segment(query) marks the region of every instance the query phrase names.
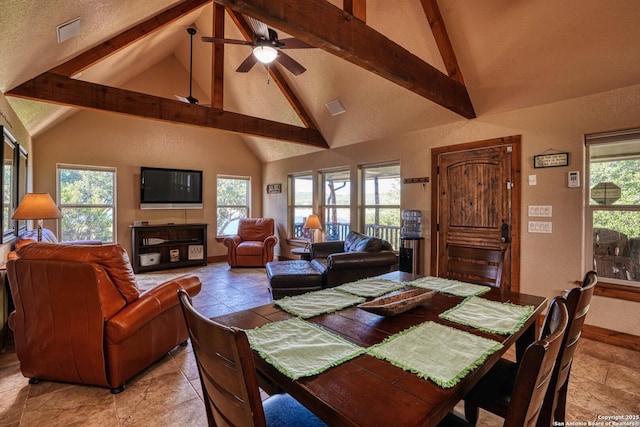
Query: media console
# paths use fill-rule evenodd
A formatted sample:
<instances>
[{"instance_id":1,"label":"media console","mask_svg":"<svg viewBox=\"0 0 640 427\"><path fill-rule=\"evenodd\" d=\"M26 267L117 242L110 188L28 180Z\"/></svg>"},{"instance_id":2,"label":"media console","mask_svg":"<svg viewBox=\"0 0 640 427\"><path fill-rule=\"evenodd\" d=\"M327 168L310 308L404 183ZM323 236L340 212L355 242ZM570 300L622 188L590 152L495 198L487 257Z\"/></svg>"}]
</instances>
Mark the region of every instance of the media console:
<instances>
[{"instance_id":1,"label":"media console","mask_svg":"<svg viewBox=\"0 0 640 427\"><path fill-rule=\"evenodd\" d=\"M159 224L155 225L131 225L132 235L132 265L135 273L157 270L204 265L207 265L207 224Z\"/></svg>"}]
</instances>

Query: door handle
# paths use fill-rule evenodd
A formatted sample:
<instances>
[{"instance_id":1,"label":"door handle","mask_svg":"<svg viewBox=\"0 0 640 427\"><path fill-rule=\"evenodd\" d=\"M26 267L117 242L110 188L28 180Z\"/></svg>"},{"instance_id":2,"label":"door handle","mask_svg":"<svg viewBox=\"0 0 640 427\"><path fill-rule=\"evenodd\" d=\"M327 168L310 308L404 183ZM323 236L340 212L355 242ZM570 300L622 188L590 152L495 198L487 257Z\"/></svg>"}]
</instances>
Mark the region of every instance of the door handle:
<instances>
[{"instance_id":1,"label":"door handle","mask_svg":"<svg viewBox=\"0 0 640 427\"><path fill-rule=\"evenodd\" d=\"M503 221L501 227L501 242L504 243L508 243L509 241L510 234L509 229L509 225Z\"/></svg>"}]
</instances>

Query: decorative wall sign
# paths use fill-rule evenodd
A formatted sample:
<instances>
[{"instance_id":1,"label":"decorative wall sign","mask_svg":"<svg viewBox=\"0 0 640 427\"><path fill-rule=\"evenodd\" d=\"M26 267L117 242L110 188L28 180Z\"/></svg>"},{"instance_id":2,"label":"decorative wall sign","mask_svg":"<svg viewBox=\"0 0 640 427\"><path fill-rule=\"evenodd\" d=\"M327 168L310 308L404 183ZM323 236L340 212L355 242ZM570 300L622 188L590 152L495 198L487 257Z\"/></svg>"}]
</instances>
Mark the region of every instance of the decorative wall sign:
<instances>
[{"instance_id":1,"label":"decorative wall sign","mask_svg":"<svg viewBox=\"0 0 640 427\"><path fill-rule=\"evenodd\" d=\"M429 177L419 177L415 178L404 178L403 181L404 184L419 183L428 183L429 181Z\"/></svg>"},{"instance_id":2,"label":"decorative wall sign","mask_svg":"<svg viewBox=\"0 0 640 427\"><path fill-rule=\"evenodd\" d=\"M537 155L533 157L534 161L533 162L534 168L543 168L552 167L569 166L569 152L565 152L561 153L547 154Z\"/></svg>"},{"instance_id":3,"label":"decorative wall sign","mask_svg":"<svg viewBox=\"0 0 640 427\"><path fill-rule=\"evenodd\" d=\"M267 194L274 194L281 193L282 189L282 184L268 184L266 188Z\"/></svg>"}]
</instances>

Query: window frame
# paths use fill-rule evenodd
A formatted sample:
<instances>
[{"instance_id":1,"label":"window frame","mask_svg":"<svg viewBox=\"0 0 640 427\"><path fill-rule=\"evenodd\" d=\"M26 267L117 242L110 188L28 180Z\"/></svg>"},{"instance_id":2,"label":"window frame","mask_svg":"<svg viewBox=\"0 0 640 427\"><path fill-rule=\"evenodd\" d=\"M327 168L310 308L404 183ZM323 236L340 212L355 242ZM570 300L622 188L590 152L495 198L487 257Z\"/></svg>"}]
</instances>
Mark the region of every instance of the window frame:
<instances>
[{"instance_id":1,"label":"window frame","mask_svg":"<svg viewBox=\"0 0 640 427\"><path fill-rule=\"evenodd\" d=\"M317 175L310 171L294 173L288 175L288 231L289 239L293 241L308 242L310 238L310 233L301 228L301 236L296 236L296 231L295 214L297 209L309 209L312 214L318 210L314 209L317 205L317 193L316 191ZM303 204L298 204L296 201L296 191L295 180L309 177L311 184L311 194L312 192L311 202L309 205ZM300 228L304 224L304 220L300 226Z\"/></svg>"},{"instance_id":2,"label":"window frame","mask_svg":"<svg viewBox=\"0 0 640 427\"><path fill-rule=\"evenodd\" d=\"M12 219L12 216L27 192L28 158L28 153L25 147L24 148L5 126L0 125L0 131L3 137L3 159L2 176L0 176L0 185L2 188L2 200L0 200L2 215L0 222L2 231L0 234L0 243L6 243L14 240L17 235L27 230L27 220L20 221ZM9 149L11 153L11 158L6 157L4 151ZM8 180L5 180L5 173L8 169L9 175ZM5 210L8 215L5 222Z\"/></svg>"},{"instance_id":3,"label":"window frame","mask_svg":"<svg viewBox=\"0 0 640 427\"><path fill-rule=\"evenodd\" d=\"M58 163L56 166L56 182L57 204L61 212L65 209L86 208L86 207L99 208L111 208L113 212L112 227L112 241L102 241L107 244L117 243L117 167L83 165ZM112 172L113 191L112 200L112 204L66 204L61 201L61 188L60 175L62 170L76 170L85 171L108 172ZM59 230L61 241L65 241L64 232L62 224L62 219L57 219L56 224Z\"/></svg>"},{"instance_id":4,"label":"window frame","mask_svg":"<svg viewBox=\"0 0 640 427\"><path fill-rule=\"evenodd\" d=\"M585 135L585 177L584 181L585 207L585 243L584 254L588 269L594 269L593 242L593 222L594 212L601 211L626 212L640 212L640 205L617 204L605 205L591 204L591 147L600 145L622 143L631 140L640 139L640 128L631 129ZM634 281L632 285L625 280L599 276L595 294L597 295L632 301L640 302L640 281Z\"/></svg>"},{"instance_id":5,"label":"window frame","mask_svg":"<svg viewBox=\"0 0 640 427\"><path fill-rule=\"evenodd\" d=\"M319 207L320 218L324 228L325 240L344 240L348 232L351 228L353 214L353 182L350 168L346 167L323 170L319 172L319 178L321 189L321 197ZM328 198L327 191L327 176L331 176L333 174L347 174L348 176L349 191L348 204L331 204L327 203ZM336 239L329 239L329 234L328 232L329 228L327 214L327 210L332 208L337 210L344 209L349 209L349 221L346 230L340 230Z\"/></svg>"},{"instance_id":6,"label":"window frame","mask_svg":"<svg viewBox=\"0 0 640 427\"><path fill-rule=\"evenodd\" d=\"M401 174L401 162L398 160L379 163L363 164L358 166L358 186L359 190L358 199L358 211L359 225L358 229L367 235L366 213L367 209L397 209L399 214L396 235L392 240L386 236L376 236L384 239L393 245L394 250L399 250L400 244L401 216L401 195L397 205L390 205L386 204L372 205L366 204L366 171L378 168L386 168L396 166L398 170L399 191L402 187Z\"/></svg>"},{"instance_id":7,"label":"window frame","mask_svg":"<svg viewBox=\"0 0 640 427\"><path fill-rule=\"evenodd\" d=\"M220 174L216 176L216 238L223 238L232 234L218 234L219 225L218 222L220 216L218 210L221 208L246 209L246 215L244 218L251 218L251 202L252 198L251 193L251 176L241 176ZM245 205L219 205L219 195L217 191L218 185L218 181L221 179L245 181L246 185L246 190Z\"/></svg>"}]
</instances>

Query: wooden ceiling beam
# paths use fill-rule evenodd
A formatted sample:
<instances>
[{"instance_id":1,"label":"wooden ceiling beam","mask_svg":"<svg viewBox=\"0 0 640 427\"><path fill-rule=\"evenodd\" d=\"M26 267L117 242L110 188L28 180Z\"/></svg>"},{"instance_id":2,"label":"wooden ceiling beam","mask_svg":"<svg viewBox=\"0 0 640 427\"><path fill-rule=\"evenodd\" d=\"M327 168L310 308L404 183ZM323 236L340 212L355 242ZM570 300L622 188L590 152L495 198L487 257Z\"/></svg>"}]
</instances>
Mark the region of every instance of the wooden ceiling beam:
<instances>
[{"instance_id":1,"label":"wooden ceiling beam","mask_svg":"<svg viewBox=\"0 0 640 427\"><path fill-rule=\"evenodd\" d=\"M209 4L212 0L185 0L177 5L131 28L101 44L88 50L68 61L50 70L53 73L69 77L73 76L112 55L124 48L146 37L178 19L186 14L190 13L199 8Z\"/></svg>"},{"instance_id":2,"label":"wooden ceiling beam","mask_svg":"<svg viewBox=\"0 0 640 427\"><path fill-rule=\"evenodd\" d=\"M299 118L306 127L312 129L317 129L317 128L311 116L303 104L295 94L280 71L276 66L269 66L268 69L269 74L281 91L283 95ZM255 35L249 23L243 15L230 9L227 9L231 18L234 22L245 39L249 41L255 40Z\"/></svg>"},{"instance_id":3,"label":"wooden ceiling beam","mask_svg":"<svg viewBox=\"0 0 640 427\"><path fill-rule=\"evenodd\" d=\"M33 79L7 92L6 95L83 108L127 114L146 118L220 129L264 138L280 140L321 148L329 148L328 144L313 124L309 116L290 90L285 95L305 124L311 123L308 129L264 119L223 111L223 46L212 46L213 52L211 100L213 108L189 104L145 94L72 79L71 77L189 13L210 3L212 0L185 0L179 4L153 17ZM224 28L224 5L214 4L214 30L216 35L223 38ZM285 80L280 76L274 78L283 91L285 91L277 80Z\"/></svg>"},{"instance_id":4,"label":"wooden ceiling beam","mask_svg":"<svg viewBox=\"0 0 640 427\"><path fill-rule=\"evenodd\" d=\"M469 95L465 86L458 81L441 72L418 57L368 26L325 0L305 0L305 7L300 7L297 0L214 0L242 14L251 16L269 25L359 66L434 102L462 116L470 119L476 117Z\"/></svg>"},{"instance_id":5,"label":"wooden ceiling beam","mask_svg":"<svg viewBox=\"0 0 640 427\"><path fill-rule=\"evenodd\" d=\"M366 0L343 0L343 8L345 12L353 16L363 22L366 22Z\"/></svg>"},{"instance_id":6,"label":"wooden ceiling beam","mask_svg":"<svg viewBox=\"0 0 640 427\"><path fill-rule=\"evenodd\" d=\"M7 95L88 109L99 110L176 123L213 128L265 138L287 141L320 148L330 148L319 131L221 110L116 88L83 81L52 73L44 73L8 92Z\"/></svg>"},{"instance_id":7,"label":"wooden ceiling beam","mask_svg":"<svg viewBox=\"0 0 640 427\"><path fill-rule=\"evenodd\" d=\"M211 107L218 109L223 109L224 103L224 44L212 43L212 55L211 100ZM225 30L225 6L215 3L213 5L213 37L224 38Z\"/></svg>"},{"instance_id":8,"label":"wooden ceiling beam","mask_svg":"<svg viewBox=\"0 0 640 427\"><path fill-rule=\"evenodd\" d=\"M455 53L452 46L436 0L421 0L421 2L442 58L446 69L449 76L464 85L464 81L463 76L457 61Z\"/></svg>"}]
</instances>

